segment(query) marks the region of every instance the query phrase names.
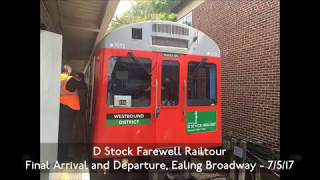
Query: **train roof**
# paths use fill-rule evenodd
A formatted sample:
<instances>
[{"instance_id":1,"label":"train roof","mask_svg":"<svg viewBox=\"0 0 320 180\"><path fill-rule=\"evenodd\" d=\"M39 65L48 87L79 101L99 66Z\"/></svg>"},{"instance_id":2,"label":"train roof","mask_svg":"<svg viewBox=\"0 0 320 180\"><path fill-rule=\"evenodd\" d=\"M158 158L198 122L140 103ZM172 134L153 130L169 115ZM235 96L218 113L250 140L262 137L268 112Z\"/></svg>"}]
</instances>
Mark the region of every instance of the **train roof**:
<instances>
[{"instance_id":1,"label":"train roof","mask_svg":"<svg viewBox=\"0 0 320 180\"><path fill-rule=\"evenodd\" d=\"M163 52L183 54L189 54L205 56L220 57L220 51L216 43L210 38L206 35L200 31L192 27L182 24L174 22L168 21L145 21L147 22L142 22L128 25L120 28L113 31L103 38L101 42L99 43L98 48L113 48L118 49L139 50L148 51Z\"/></svg>"}]
</instances>

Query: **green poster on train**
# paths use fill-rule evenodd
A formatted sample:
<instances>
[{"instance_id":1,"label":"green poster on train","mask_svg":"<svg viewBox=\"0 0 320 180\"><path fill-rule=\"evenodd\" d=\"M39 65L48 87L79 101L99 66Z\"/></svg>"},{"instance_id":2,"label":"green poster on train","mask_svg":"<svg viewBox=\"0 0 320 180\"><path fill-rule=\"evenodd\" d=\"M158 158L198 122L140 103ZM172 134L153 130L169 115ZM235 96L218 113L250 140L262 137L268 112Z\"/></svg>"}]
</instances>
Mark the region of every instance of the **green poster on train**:
<instances>
[{"instance_id":1,"label":"green poster on train","mask_svg":"<svg viewBox=\"0 0 320 180\"><path fill-rule=\"evenodd\" d=\"M187 112L187 118L186 129L186 133L189 134L205 132L214 132L216 131L216 127L217 111L195 111L193 112Z\"/></svg>"}]
</instances>

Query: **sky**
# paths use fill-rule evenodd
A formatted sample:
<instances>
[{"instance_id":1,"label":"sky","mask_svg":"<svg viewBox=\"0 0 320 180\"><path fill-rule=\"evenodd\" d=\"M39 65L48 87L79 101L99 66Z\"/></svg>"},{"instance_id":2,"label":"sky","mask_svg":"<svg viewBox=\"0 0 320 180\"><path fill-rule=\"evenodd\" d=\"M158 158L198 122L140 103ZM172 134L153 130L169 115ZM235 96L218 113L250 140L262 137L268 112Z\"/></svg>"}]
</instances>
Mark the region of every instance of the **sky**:
<instances>
[{"instance_id":1,"label":"sky","mask_svg":"<svg viewBox=\"0 0 320 180\"><path fill-rule=\"evenodd\" d=\"M119 17L125 12L130 9L131 4L129 0L120 0L120 1L117 8L115 12L115 16L116 15Z\"/></svg>"}]
</instances>

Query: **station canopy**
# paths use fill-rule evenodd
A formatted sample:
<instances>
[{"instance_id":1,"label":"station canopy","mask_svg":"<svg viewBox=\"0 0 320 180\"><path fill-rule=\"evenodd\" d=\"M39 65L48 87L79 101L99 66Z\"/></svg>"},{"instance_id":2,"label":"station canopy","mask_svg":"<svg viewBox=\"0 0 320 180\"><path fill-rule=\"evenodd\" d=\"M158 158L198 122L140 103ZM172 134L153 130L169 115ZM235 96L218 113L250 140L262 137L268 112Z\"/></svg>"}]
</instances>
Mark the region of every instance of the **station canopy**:
<instances>
[{"instance_id":1,"label":"station canopy","mask_svg":"<svg viewBox=\"0 0 320 180\"><path fill-rule=\"evenodd\" d=\"M104 36L110 23L119 2L119 0L40 0L40 25L44 26L47 31L48 31L63 35L62 56L62 63L69 63L72 67L72 74L83 71L90 57L94 52L94 48Z\"/></svg>"}]
</instances>

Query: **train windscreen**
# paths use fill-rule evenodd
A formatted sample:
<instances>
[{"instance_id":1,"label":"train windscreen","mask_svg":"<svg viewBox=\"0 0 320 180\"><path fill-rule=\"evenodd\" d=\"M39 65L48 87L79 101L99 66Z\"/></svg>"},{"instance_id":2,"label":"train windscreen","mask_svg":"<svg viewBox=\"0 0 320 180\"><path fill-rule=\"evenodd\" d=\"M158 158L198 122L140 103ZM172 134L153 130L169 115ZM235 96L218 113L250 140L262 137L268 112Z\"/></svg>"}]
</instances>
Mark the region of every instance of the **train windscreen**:
<instances>
[{"instance_id":1,"label":"train windscreen","mask_svg":"<svg viewBox=\"0 0 320 180\"><path fill-rule=\"evenodd\" d=\"M111 57L109 60L108 83L107 102L108 107L128 107L126 108L135 107L150 107L150 96L151 76L137 63L133 59L129 57ZM146 58L138 58L141 62L146 68L150 69L151 64L151 60Z\"/></svg>"},{"instance_id":2,"label":"train windscreen","mask_svg":"<svg viewBox=\"0 0 320 180\"><path fill-rule=\"evenodd\" d=\"M204 63L200 68L199 66L200 62L189 62L188 65L188 97L187 102L188 106L212 106L216 105L217 101L217 90L216 65L211 63Z\"/></svg>"}]
</instances>

